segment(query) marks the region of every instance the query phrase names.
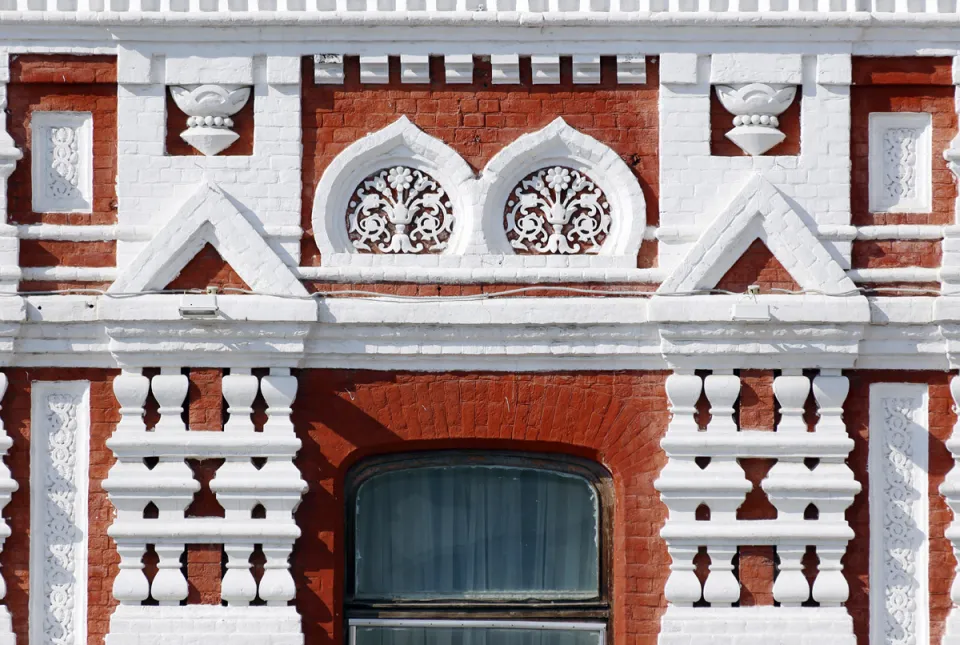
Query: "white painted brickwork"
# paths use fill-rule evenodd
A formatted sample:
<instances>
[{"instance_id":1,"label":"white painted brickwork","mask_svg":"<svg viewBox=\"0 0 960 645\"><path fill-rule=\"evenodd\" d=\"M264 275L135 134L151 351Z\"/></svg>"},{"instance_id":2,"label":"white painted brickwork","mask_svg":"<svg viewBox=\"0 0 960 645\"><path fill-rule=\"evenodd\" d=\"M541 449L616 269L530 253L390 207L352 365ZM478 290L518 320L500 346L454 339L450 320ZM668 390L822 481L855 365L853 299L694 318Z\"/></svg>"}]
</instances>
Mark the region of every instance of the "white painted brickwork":
<instances>
[{"instance_id":1,"label":"white painted brickwork","mask_svg":"<svg viewBox=\"0 0 960 645\"><path fill-rule=\"evenodd\" d=\"M854 645L856 640L852 632L852 620L845 610L832 608L803 608L791 609L768 607L755 607L731 609L701 608L692 609L669 607L664 615L662 622L662 630L658 640L659 645L819 645L828 643L832 645Z\"/></svg>"},{"instance_id":2,"label":"white painted brickwork","mask_svg":"<svg viewBox=\"0 0 960 645\"><path fill-rule=\"evenodd\" d=\"M831 56L818 68L819 56L802 57L801 122L801 150L798 156L723 157L710 155L710 106L712 64L711 57L688 54L664 54L661 59L660 122L660 221L662 226L692 226L703 230L735 196L739 187L752 175L759 174L795 203L805 221L820 225L848 225L850 221L850 124L849 85L834 82L844 80L839 66L849 68L849 57ZM690 249L690 243L664 241L660 248L660 266L668 270L678 266ZM843 268L849 269L850 243L830 240L827 244ZM769 70L770 78L775 78L778 58L760 54L750 58L753 68ZM738 76L741 82L753 76Z\"/></svg>"},{"instance_id":3,"label":"white painted brickwork","mask_svg":"<svg viewBox=\"0 0 960 645\"><path fill-rule=\"evenodd\" d=\"M152 57L152 66L133 56L120 58L120 78L136 76L134 70L123 70L125 60L137 65L136 71L150 75L118 86L118 182L119 226L124 227L148 227L155 233L173 218L183 203L185 192L189 193L205 179L218 184L236 203L250 223L261 231L265 225L298 227L300 222L300 170L301 166L299 72L301 59L292 56L249 59L249 73L254 79L254 150L252 156L178 157L165 155L166 89L162 82L180 83L196 80L188 76L168 76L181 68L168 66L166 79L161 78L162 58ZM299 262L299 238L273 237L266 241L291 266ZM142 241L119 241L117 249L117 266L122 272L146 246ZM225 81L244 81L246 72L235 72Z\"/></svg>"},{"instance_id":4,"label":"white painted brickwork","mask_svg":"<svg viewBox=\"0 0 960 645\"><path fill-rule=\"evenodd\" d=\"M211 645L302 645L304 641L300 625L300 618L294 607L228 607L201 605L188 605L183 607L141 606L119 606L111 619L110 632L106 638L107 645L168 645L173 641Z\"/></svg>"}]
</instances>

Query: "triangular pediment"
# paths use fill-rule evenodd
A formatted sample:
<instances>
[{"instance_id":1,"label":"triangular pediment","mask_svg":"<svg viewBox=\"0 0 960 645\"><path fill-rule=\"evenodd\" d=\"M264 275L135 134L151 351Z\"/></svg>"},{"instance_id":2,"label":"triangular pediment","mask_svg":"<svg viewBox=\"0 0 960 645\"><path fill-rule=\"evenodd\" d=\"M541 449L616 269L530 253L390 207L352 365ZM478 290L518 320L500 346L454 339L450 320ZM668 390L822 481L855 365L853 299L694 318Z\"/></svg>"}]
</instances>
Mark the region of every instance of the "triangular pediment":
<instances>
[{"instance_id":1,"label":"triangular pediment","mask_svg":"<svg viewBox=\"0 0 960 645\"><path fill-rule=\"evenodd\" d=\"M756 240L760 240L769 250L790 276L803 290L834 294L855 292L856 287L827 249L777 188L761 176L757 175L750 179L731 202L704 231L679 265L658 289L658 293L682 293L714 288Z\"/></svg>"},{"instance_id":2,"label":"triangular pediment","mask_svg":"<svg viewBox=\"0 0 960 645\"><path fill-rule=\"evenodd\" d=\"M130 293L162 289L173 281L194 257L209 244L249 287L253 291L262 294L307 296L307 292L292 271L216 183L204 181L140 253L135 260L124 269L108 291L114 293Z\"/></svg>"}]
</instances>

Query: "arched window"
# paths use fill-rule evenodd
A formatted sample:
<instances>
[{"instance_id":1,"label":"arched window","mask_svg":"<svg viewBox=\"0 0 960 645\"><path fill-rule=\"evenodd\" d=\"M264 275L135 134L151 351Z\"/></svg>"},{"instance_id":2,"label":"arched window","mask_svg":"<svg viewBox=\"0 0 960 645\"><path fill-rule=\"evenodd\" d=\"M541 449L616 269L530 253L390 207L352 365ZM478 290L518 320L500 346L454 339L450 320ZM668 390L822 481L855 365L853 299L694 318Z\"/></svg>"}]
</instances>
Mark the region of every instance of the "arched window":
<instances>
[{"instance_id":1,"label":"arched window","mask_svg":"<svg viewBox=\"0 0 960 645\"><path fill-rule=\"evenodd\" d=\"M568 459L510 454L459 452L382 458L362 465L351 475L349 497L350 536L347 601L351 645L603 645L606 622L609 616L604 527L605 476L587 464Z\"/></svg>"}]
</instances>

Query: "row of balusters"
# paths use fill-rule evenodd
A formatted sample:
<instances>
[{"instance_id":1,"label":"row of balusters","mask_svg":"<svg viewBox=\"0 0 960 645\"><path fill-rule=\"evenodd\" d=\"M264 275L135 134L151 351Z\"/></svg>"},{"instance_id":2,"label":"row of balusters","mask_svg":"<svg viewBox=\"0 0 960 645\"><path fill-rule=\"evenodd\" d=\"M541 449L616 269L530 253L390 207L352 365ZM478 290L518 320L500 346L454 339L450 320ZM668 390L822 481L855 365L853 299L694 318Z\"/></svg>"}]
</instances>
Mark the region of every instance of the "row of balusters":
<instances>
[{"instance_id":1,"label":"row of balusters","mask_svg":"<svg viewBox=\"0 0 960 645\"><path fill-rule=\"evenodd\" d=\"M664 595L671 604L690 606L704 600L713 606L737 603L740 595L739 583L733 573L737 546L775 545L780 563L772 594L782 606L798 606L811 599L823 606L836 606L845 602L850 592L840 564L852 532L843 515L861 488L845 460L853 446L842 419L842 407L849 390L849 380L838 372L823 371L813 379L799 370L786 371L773 379L772 387L781 413L775 432L760 432L738 427L734 407L741 393L741 378L732 372L707 374L679 373L668 376L666 387L673 415L662 444L669 460L655 485L670 513L664 531L673 564ZM739 520L736 513L753 487L738 460L743 457L777 460L760 486L778 512L775 520ZM803 572L802 560L809 546L815 546L819 564L812 587ZM710 558L709 571L703 586L695 573L694 559L704 546ZM819 410L813 433L804 417L811 392ZM702 428L697 417L697 406L703 394L709 403L710 421ZM715 527L722 528L726 537L720 544L709 541ZM706 517L698 513L704 506L709 512Z\"/></svg>"},{"instance_id":2,"label":"row of balusters","mask_svg":"<svg viewBox=\"0 0 960 645\"><path fill-rule=\"evenodd\" d=\"M180 565L187 543L222 544L226 555L226 571L221 583L221 597L229 604L249 604L259 597L269 605L284 605L293 599L295 591L288 560L299 531L292 516L307 486L292 460L300 446L290 419L298 382L288 369L273 369L261 379L247 370L234 369L222 379L222 394L228 406L223 432L189 431L181 417L190 382L180 370L165 368L149 379L138 370L126 370L114 380L114 392L120 404L121 419L108 444L118 458L104 483L118 516L110 531L120 554L120 571L114 583L113 594L122 604L141 604L149 598L162 605L178 605L187 598L188 586ZM200 487L185 459L225 459L209 486L225 511L224 518L186 518L185 511ZM254 427L252 407L259 391L266 402L266 420L260 432ZM266 560L260 584L254 579L250 559L256 545L261 545ZM151 391L158 405L159 421L149 430L144 423L145 403ZM158 558L157 571L150 582L144 573L143 557L151 544ZM266 520L254 518L256 507L264 508ZM149 505L157 510L148 517L144 511Z\"/></svg>"}]
</instances>

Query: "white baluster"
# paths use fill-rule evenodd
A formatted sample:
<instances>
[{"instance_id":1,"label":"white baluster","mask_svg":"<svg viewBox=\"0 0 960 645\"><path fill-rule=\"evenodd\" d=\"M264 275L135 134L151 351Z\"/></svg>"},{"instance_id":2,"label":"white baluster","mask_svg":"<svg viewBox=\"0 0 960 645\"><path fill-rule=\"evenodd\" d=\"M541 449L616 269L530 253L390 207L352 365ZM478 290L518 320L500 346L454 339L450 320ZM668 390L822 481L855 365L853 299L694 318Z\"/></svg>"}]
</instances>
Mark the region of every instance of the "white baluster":
<instances>
[{"instance_id":1,"label":"white baluster","mask_svg":"<svg viewBox=\"0 0 960 645\"><path fill-rule=\"evenodd\" d=\"M701 378L693 374L674 373L667 377L665 384L666 391L670 404L670 410L672 415L667 432L676 433L682 432L684 433L695 432L699 430L695 417L696 411L696 405L702 391L703 383Z\"/></svg>"},{"instance_id":2,"label":"white baluster","mask_svg":"<svg viewBox=\"0 0 960 645\"><path fill-rule=\"evenodd\" d=\"M716 546L708 545L707 550L711 560L708 576L704 585L703 594L704 600L716 606L729 605L738 601L740 596L740 585L733 573L733 559L736 554L736 548L729 546Z\"/></svg>"},{"instance_id":3,"label":"white baluster","mask_svg":"<svg viewBox=\"0 0 960 645\"><path fill-rule=\"evenodd\" d=\"M149 391L150 383L149 379L143 375L139 369L133 370L126 368L113 380L113 392L120 405L120 412L121 418L117 425L116 432L120 434L137 433L143 433L145 429L143 420L144 412L144 405Z\"/></svg>"},{"instance_id":4,"label":"white baluster","mask_svg":"<svg viewBox=\"0 0 960 645\"><path fill-rule=\"evenodd\" d=\"M268 418L264 425L263 431L267 434L293 433L293 427L290 417L292 411L291 406L296 396L298 384L296 377L290 375L290 369L271 368L269 376L264 376L261 382L261 391L268 406L266 412Z\"/></svg>"},{"instance_id":5,"label":"white baluster","mask_svg":"<svg viewBox=\"0 0 960 645\"><path fill-rule=\"evenodd\" d=\"M700 581L696 575L694 560L698 552L697 547L669 547L668 549L671 559L670 574L664 589L664 594L667 601L673 605L682 606L690 606L699 601L703 593Z\"/></svg>"},{"instance_id":6,"label":"white baluster","mask_svg":"<svg viewBox=\"0 0 960 645\"><path fill-rule=\"evenodd\" d=\"M807 427L803 419L804 407L811 388L810 379L800 373L780 376L774 379L773 386L774 393L780 405L781 419L777 429L778 432L784 432L799 433L807 431Z\"/></svg>"},{"instance_id":7,"label":"white baluster","mask_svg":"<svg viewBox=\"0 0 960 645\"><path fill-rule=\"evenodd\" d=\"M149 583L143 571L144 566L142 562L142 558L145 552L145 544L134 545L123 543L117 543L117 550L120 557L119 571L114 581L112 591L115 598L123 605L140 605L142 601L147 599L149 595Z\"/></svg>"},{"instance_id":8,"label":"white baluster","mask_svg":"<svg viewBox=\"0 0 960 645\"><path fill-rule=\"evenodd\" d=\"M737 432L736 423L733 418L734 412L734 405L739 395L741 386L739 377L730 373L725 374L715 371L704 379L704 389L710 404L711 420L708 427L709 432Z\"/></svg>"},{"instance_id":9,"label":"white baluster","mask_svg":"<svg viewBox=\"0 0 960 645\"><path fill-rule=\"evenodd\" d=\"M816 427L817 432L846 435L847 433L845 425L842 419L842 406L849 393L849 379L845 376L830 374L826 370L822 370L820 375L813 379L813 393L818 406L819 418Z\"/></svg>"},{"instance_id":10,"label":"white baluster","mask_svg":"<svg viewBox=\"0 0 960 645\"><path fill-rule=\"evenodd\" d=\"M773 587L774 599L786 607L797 607L810 598L810 586L802 570L802 559L805 553L805 547L796 545L782 545L777 547L777 554L780 560L779 573Z\"/></svg>"},{"instance_id":11,"label":"white baluster","mask_svg":"<svg viewBox=\"0 0 960 645\"><path fill-rule=\"evenodd\" d=\"M153 377L151 381L151 388L159 406L160 419L154 430L158 432L169 432L184 431L186 428L181 417L183 410L183 405L188 389L188 378L175 368L162 368L161 374Z\"/></svg>"},{"instance_id":12,"label":"white baluster","mask_svg":"<svg viewBox=\"0 0 960 645\"><path fill-rule=\"evenodd\" d=\"M953 512L953 520L946 533L952 544L957 563L953 583L951 589L951 599L956 606L960 606L960 529L960 480L960 417L953 427L951 436L946 442L946 446L954 458L954 466L947 474L939 489L940 494L944 496L946 502ZM960 410L960 377L954 376L950 382L950 392L954 403L953 410L956 415Z\"/></svg>"},{"instance_id":13,"label":"white baluster","mask_svg":"<svg viewBox=\"0 0 960 645\"><path fill-rule=\"evenodd\" d=\"M188 588L187 581L182 573L180 559L185 547L183 544L175 545L164 545L156 544L155 549L158 556L158 570L151 587L151 596L162 606L175 606L188 596Z\"/></svg>"},{"instance_id":14,"label":"white baluster","mask_svg":"<svg viewBox=\"0 0 960 645\"><path fill-rule=\"evenodd\" d=\"M822 607L833 606L839 606L846 602L849 596L849 587L846 579L842 572L842 565L841 560L846 550L844 546L822 545L817 545L816 550L819 560L818 573L813 585L813 597Z\"/></svg>"},{"instance_id":15,"label":"white baluster","mask_svg":"<svg viewBox=\"0 0 960 645\"><path fill-rule=\"evenodd\" d=\"M224 432L254 432L255 428L251 416L253 412L252 405L259 389L259 382L256 376L250 375L250 370L232 369L230 374L223 377L222 382L222 390L224 398L228 404L227 410L229 417L224 427Z\"/></svg>"},{"instance_id":16,"label":"white baluster","mask_svg":"<svg viewBox=\"0 0 960 645\"><path fill-rule=\"evenodd\" d=\"M266 562L264 566L264 573L259 586L259 596L270 606L283 606L295 598L295 588L294 581L290 572L288 559L291 551L291 546L273 546L263 545L263 551L266 557Z\"/></svg>"},{"instance_id":17,"label":"white baluster","mask_svg":"<svg viewBox=\"0 0 960 645\"><path fill-rule=\"evenodd\" d=\"M221 597L229 606L242 605L247 605L256 598L257 586L251 571L250 557L253 551L253 545L240 546L236 545L224 545L227 556L226 572L222 580L221 589Z\"/></svg>"},{"instance_id":18,"label":"white baluster","mask_svg":"<svg viewBox=\"0 0 960 645\"><path fill-rule=\"evenodd\" d=\"M2 459L8 452L12 444L12 440L7 433L1 419L0 422L0 511L12 500L12 495L19 487L17 483L12 477L10 470ZM5 520L0 519L0 549L1 551L6 536L10 535L10 529ZM8 376L0 371L0 401L4 397L8 387ZM0 574L0 600L5 598L7 591L5 579ZM9 623L9 614L4 606L3 611L5 615L4 623Z\"/></svg>"}]
</instances>

